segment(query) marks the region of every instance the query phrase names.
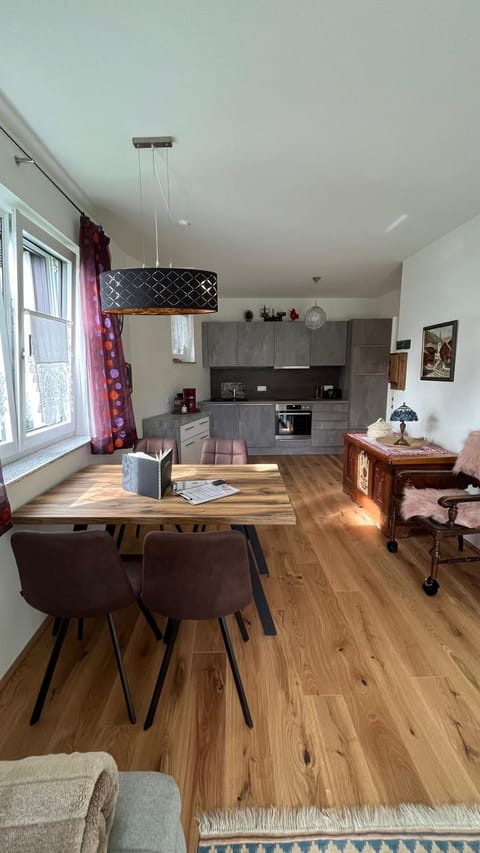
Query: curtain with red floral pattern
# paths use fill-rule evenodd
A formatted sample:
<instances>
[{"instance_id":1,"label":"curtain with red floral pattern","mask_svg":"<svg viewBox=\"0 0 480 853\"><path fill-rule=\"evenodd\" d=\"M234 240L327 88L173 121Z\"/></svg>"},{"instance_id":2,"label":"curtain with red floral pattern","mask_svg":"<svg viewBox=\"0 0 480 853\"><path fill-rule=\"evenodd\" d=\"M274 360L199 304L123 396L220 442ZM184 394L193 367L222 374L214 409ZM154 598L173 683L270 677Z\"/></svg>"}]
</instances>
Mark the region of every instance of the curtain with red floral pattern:
<instances>
[{"instance_id":1,"label":"curtain with red floral pattern","mask_svg":"<svg viewBox=\"0 0 480 853\"><path fill-rule=\"evenodd\" d=\"M100 293L98 276L102 271L111 269L109 249L109 239L104 233L102 227L95 224L87 217L82 214L80 225L80 280L83 317L87 343L87 372L90 403L91 451L96 454L109 454L120 448L132 447L136 440L137 435L118 319L116 315L103 314L100 309Z\"/></svg>"},{"instance_id":2,"label":"curtain with red floral pattern","mask_svg":"<svg viewBox=\"0 0 480 853\"><path fill-rule=\"evenodd\" d=\"M12 527L10 503L9 502L3 478L2 466L0 461L0 537Z\"/></svg>"}]
</instances>

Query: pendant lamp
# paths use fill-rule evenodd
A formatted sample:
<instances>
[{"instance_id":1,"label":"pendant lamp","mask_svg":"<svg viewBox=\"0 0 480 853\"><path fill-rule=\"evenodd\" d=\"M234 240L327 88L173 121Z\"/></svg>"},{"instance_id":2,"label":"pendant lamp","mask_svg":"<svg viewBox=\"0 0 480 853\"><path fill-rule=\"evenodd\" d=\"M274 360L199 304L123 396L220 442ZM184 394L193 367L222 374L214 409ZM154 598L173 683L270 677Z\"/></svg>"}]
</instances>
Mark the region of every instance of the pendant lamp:
<instances>
[{"instance_id":1,"label":"pendant lamp","mask_svg":"<svg viewBox=\"0 0 480 853\"><path fill-rule=\"evenodd\" d=\"M131 139L136 150L147 148L151 149L152 159L153 205L156 245L156 266L150 267L145 266L145 259L142 267L111 270L100 273L100 295L102 312L120 314L159 314L163 315L212 313L218 311L217 298L217 274L212 271L174 266L164 267L159 266L158 249L158 233L156 191L157 180L155 158L155 151L159 148L167 149L167 198L166 202L169 224L171 220L169 198L168 150L173 144L173 137L143 137ZM143 229L143 196L140 157L139 152L140 217Z\"/></svg>"},{"instance_id":2,"label":"pendant lamp","mask_svg":"<svg viewBox=\"0 0 480 853\"><path fill-rule=\"evenodd\" d=\"M312 330L316 330L320 328L325 324L327 317L326 313L323 308L322 308L315 303L305 314L304 322L307 328ZM312 279L316 286L321 277L319 276L313 276Z\"/></svg>"}]
</instances>

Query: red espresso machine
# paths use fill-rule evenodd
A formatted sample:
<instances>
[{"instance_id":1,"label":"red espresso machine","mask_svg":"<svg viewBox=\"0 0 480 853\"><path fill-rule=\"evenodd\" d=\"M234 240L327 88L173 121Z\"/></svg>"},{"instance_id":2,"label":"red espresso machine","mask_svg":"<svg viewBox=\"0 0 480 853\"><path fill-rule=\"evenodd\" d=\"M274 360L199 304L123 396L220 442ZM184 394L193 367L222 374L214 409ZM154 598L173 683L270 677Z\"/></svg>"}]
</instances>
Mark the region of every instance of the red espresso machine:
<instances>
[{"instance_id":1,"label":"red espresso machine","mask_svg":"<svg viewBox=\"0 0 480 853\"><path fill-rule=\"evenodd\" d=\"M196 404L196 388L183 388L183 398L185 403L187 407L187 413L194 413L199 411Z\"/></svg>"}]
</instances>

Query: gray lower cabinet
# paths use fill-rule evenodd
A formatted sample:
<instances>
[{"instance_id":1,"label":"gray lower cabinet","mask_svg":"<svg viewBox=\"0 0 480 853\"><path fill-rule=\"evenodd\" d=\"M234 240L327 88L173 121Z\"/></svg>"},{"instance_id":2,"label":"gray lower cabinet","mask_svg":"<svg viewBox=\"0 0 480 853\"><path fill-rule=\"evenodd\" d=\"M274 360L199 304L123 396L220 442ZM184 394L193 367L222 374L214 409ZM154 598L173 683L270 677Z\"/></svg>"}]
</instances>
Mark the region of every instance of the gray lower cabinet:
<instances>
[{"instance_id":1,"label":"gray lower cabinet","mask_svg":"<svg viewBox=\"0 0 480 853\"><path fill-rule=\"evenodd\" d=\"M203 322L202 328L203 367L220 367L239 366L238 353L238 335L239 323L219 321L221 322Z\"/></svg>"},{"instance_id":2,"label":"gray lower cabinet","mask_svg":"<svg viewBox=\"0 0 480 853\"><path fill-rule=\"evenodd\" d=\"M238 365L245 367L263 367L261 366L273 367L274 363L274 322L245 322L238 324Z\"/></svg>"},{"instance_id":3,"label":"gray lower cabinet","mask_svg":"<svg viewBox=\"0 0 480 853\"><path fill-rule=\"evenodd\" d=\"M274 329L275 353L274 366L278 368L281 367L308 367L310 364L310 330L301 322L286 321L288 322L277 322L273 323Z\"/></svg>"},{"instance_id":4,"label":"gray lower cabinet","mask_svg":"<svg viewBox=\"0 0 480 853\"><path fill-rule=\"evenodd\" d=\"M347 321L327 321L322 328L310 331L310 364L313 366L342 366L346 364Z\"/></svg>"},{"instance_id":5,"label":"gray lower cabinet","mask_svg":"<svg viewBox=\"0 0 480 853\"><path fill-rule=\"evenodd\" d=\"M210 420L210 436L217 438L227 438L234 439L238 438L238 408L239 404L226 402L224 403L218 403L202 402L201 406L202 410L209 414Z\"/></svg>"},{"instance_id":6,"label":"gray lower cabinet","mask_svg":"<svg viewBox=\"0 0 480 853\"><path fill-rule=\"evenodd\" d=\"M270 448L275 446L275 408L274 403L238 403L239 418L238 425L238 437L245 440L248 448Z\"/></svg>"},{"instance_id":7,"label":"gray lower cabinet","mask_svg":"<svg viewBox=\"0 0 480 853\"><path fill-rule=\"evenodd\" d=\"M348 422L349 402L329 401L327 402L314 402L312 405L312 448L323 448L330 449L331 452L340 452L343 448L343 435L348 429Z\"/></svg>"},{"instance_id":8,"label":"gray lower cabinet","mask_svg":"<svg viewBox=\"0 0 480 853\"><path fill-rule=\"evenodd\" d=\"M168 437L176 440L180 462L186 464L199 464L203 440L209 436L209 419L208 412L189 415L177 415L168 412L142 419L143 436L147 438L154 437Z\"/></svg>"}]
</instances>

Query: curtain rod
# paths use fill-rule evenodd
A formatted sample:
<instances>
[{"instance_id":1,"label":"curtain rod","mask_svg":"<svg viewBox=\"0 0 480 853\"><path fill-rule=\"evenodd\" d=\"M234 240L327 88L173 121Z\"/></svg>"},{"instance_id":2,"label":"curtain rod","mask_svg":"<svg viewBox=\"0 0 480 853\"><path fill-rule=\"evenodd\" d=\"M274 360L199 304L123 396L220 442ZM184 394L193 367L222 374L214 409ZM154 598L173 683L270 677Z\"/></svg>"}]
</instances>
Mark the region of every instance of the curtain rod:
<instances>
[{"instance_id":1,"label":"curtain rod","mask_svg":"<svg viewBox=\"0 0 480 853\"><path fill-rule=\"evenodd\" d=\"M8 131L4 127L0 125L0 129L17 148L25 155L25 159L15 156L15 160L18 166L26 162L30 163L36 167L47 179L64 197L82 216L86 216L84 212L70 197L50 176L28 153Z\"/></svg>"}]
</instances>

